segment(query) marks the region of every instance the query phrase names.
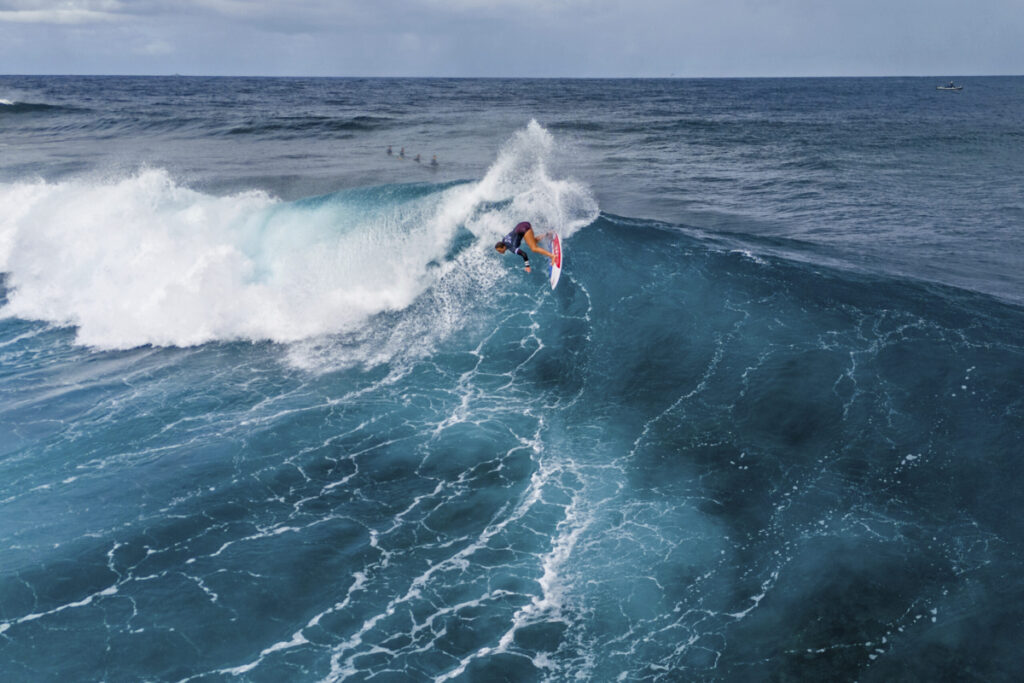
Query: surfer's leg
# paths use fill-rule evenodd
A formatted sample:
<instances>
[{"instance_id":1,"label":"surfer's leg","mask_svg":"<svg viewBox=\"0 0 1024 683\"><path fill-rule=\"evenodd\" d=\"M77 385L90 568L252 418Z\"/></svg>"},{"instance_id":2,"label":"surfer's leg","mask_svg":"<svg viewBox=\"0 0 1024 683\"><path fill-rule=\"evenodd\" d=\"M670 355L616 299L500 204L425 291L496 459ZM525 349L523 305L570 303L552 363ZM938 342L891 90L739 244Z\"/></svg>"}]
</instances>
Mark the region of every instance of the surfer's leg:
<instances>
[{"instance_id":1,"label":"surfer's leg","mask_svg":"<svg viewBox=\"0 0 1024 683\"><path fill-rule=\"evenodd\" d=\"M550 252L538 246L536 238L532 229L532 228L524 234L524 238L531 251L543 254L553 261L555 256Z\"/></svg>"}]
</instances>

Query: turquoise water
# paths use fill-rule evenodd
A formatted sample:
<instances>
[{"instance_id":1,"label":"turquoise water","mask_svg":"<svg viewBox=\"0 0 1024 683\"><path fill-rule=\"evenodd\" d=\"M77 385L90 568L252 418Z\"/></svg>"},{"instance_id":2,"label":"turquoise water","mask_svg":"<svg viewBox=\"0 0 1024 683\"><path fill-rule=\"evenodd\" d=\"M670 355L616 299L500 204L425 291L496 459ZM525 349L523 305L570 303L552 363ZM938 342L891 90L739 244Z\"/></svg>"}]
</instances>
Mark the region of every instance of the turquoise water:
<instances>
[{"instance_id":1,"label":"turquoise water","mask_svg":"<svg viewBox=\"0 0 1024 683\"><path fill-rule=\"evenodd\" d=\"M1 78L0 83L0 252L0 672L12 680L543 680L1012 679L1021 661L1020 465L1024 365L1019 192L1020 79L977 79L960 94L938 93L926 78L720 81L473 81ZM521 219L560 229L567 264L556 290L491 249L494 241Z\"/></svg>"}]
</instances>

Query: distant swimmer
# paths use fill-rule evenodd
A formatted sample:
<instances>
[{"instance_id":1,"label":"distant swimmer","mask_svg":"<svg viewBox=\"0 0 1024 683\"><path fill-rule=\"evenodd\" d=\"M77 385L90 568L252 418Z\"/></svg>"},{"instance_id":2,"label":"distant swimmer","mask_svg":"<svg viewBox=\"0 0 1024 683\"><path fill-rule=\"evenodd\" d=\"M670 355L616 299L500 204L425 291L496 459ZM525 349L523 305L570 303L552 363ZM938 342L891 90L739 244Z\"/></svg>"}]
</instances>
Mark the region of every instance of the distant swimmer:
<instances>
[{"instance_id":1,"label":"distant swimmer","mask_svg":"<svg viewBox=\"0 0 1024 683\"><path fill-rule=\"evenodd\" d=\"M433 167L437 167L438 163L436 155L433 155L430 165Z\"/></svg>"},{"instance_id":2,"label":"distant swimmer","mask_svg":"<svg viewBox=\"0 0 1024 683\"><path fill-rule=\"evenodd\" d=\"M521 222L495 246L495 250L504 255L508 249L512 249L514 253L522 257L524 261L525 270L531 273L529 257L520 247L521 241L525 240L531 251L543 254L553 261L555 256L550 252L541 248L537 244L537 239L529 222ZM546 233L541 239L547 236Z\"/></svg>"},{"instance_id":3,"label":"distant swimmer","mask_svg":"<svg viewBox=\"0 0 1024 683\"><path fill-rule=\"evenodd\" d=\"M393 154L392 149L392 148L389 144L386 151L387 155L391 156Z\"/></svg>"},{"instance_id":4,"label":"distant swimmer","mask_svg":"<svg viewBox=\"0 0 1024 683\"><path fill-rule=\"evenodd\" d=\"M420 154L416 154L415 158L414 156L414 161L418 163L422 160L421 159Z\"/></svg>"},{"instance_id":5,"label":"distant swimmer","mask_svg":"<svg viewBox=\"0 0 1024 683\"><path fill-rule=\"evenodd\" d=\"M401 149L400 147L399 158L403 159L405 158L404 147L402 147Z\"/></svg>"}]
</instances>

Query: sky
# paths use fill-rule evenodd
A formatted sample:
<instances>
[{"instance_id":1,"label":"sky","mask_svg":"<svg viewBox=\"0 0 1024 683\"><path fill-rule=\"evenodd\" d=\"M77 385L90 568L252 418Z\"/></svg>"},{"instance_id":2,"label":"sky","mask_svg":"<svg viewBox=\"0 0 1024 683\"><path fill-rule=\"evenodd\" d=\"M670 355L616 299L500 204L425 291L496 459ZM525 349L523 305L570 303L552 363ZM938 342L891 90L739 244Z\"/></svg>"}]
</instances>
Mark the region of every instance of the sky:
<instances>
[{"instance_id":1,"label":"sky","mask_svg":"<svg viewBox=\"0 0 1024 683\"><path fill-rule=\"evenodd\" d=\"M0 74L266 75L275 76L612 77L691 77L965 75L1024 74L1024 0L0 0Z\"/></svg>"}]
</instances>

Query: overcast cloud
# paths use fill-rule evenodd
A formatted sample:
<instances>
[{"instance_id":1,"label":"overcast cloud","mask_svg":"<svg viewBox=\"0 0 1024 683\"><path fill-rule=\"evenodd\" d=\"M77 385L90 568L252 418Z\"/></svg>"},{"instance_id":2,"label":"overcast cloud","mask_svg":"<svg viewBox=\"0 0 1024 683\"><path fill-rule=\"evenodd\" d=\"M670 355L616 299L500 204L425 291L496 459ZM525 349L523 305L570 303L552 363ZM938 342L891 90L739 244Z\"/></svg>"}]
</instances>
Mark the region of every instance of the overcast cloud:
<instances>
[{"instance_id":1,"label":"overcast cloud","mask_svg":"<svg viewBox=\"0 0 1024 683\"><path fill-rule=\"evenodd\" d=\"M173 74L359 76L711 76L920 75L1024 74L1024 0L584 0L0 0L0 74Z\"/></svg>"}]
</instances>

